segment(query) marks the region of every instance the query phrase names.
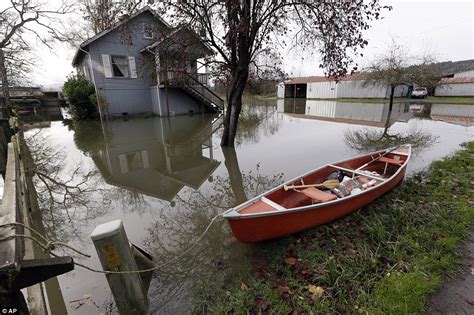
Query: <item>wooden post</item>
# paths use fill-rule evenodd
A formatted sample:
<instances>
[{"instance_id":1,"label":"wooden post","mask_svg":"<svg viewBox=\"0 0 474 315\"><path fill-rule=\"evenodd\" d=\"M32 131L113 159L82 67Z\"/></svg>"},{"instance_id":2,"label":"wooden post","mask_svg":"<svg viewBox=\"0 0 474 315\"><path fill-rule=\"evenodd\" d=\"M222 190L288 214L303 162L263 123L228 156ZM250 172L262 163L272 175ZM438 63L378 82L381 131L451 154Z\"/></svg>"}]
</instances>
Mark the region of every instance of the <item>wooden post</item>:
<instances>
[{"instance_id":1,"label":"wooden post","mask_svg":"<svg viewBox=\"0 0 474 315\"><path fill-rule=\"evenodd\" d=\"M109 271L127 271L138 270L137 265L131 247L121 220L117 220L102 224L96 227L92 233L91 238L93 242L104 270ZM110 287L120 314L148 314L149 303L142 279L139 273L128 273L124 274L105 274Z\"/></svg>"}]
</instances>

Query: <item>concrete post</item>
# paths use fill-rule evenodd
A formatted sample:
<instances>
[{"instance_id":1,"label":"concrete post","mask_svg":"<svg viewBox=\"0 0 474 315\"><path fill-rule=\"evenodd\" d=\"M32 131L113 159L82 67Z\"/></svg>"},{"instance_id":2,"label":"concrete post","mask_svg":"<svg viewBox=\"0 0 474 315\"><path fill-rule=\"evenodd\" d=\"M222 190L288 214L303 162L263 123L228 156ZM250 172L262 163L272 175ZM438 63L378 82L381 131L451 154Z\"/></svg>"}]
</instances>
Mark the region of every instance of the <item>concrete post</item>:
<instances>
[{"instance_id":1,"label":"concrete post","mask_svg":"<svg viewBox=\"0 0 474 315\"><path fill-rule=\"evenodd\" d=\"M123 271L138 270L138 268L127 236L121 220L116 220L97 226L91 234L91 238L93 242L104 270L109 271ZM139 273L131 273L127 274L105 274L110 287L120 314L148 314L149 303L142 279Z\"/></svg>"}]
</instances>

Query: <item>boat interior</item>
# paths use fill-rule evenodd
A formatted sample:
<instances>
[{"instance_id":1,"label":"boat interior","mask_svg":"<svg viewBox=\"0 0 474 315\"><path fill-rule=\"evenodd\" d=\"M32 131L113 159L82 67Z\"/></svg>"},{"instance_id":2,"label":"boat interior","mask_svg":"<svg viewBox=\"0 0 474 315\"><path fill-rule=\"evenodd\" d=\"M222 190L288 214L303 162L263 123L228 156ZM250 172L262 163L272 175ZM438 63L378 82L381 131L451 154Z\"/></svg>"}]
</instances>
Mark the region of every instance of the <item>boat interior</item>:
<instances>
[{"instance_id":1,"label":"boat interior","mask_svg":"<svg viewBox=\"0 0 474 315\"><path fill-rule=\"evenodd\" d=\"M333 164L329 164L324 167L297 179L280 188L265 195L240 209L235 209L241 214L245 214L258 213L283 210L306 206L314 204L323 203L351 196L355 191L351 190L348 195L343 195L338 190L341 186L333 187L315 187L310 185L325 183L336 172L345 176L340 185L347 185L347 182L351 182L352 188L359 189L357 193L363 192L379 185L395 174L399 168L403 166L408 158L410 147L404 146L384 155L386 151L382 151L343 162Z\"/></svg>"}]
</instances>

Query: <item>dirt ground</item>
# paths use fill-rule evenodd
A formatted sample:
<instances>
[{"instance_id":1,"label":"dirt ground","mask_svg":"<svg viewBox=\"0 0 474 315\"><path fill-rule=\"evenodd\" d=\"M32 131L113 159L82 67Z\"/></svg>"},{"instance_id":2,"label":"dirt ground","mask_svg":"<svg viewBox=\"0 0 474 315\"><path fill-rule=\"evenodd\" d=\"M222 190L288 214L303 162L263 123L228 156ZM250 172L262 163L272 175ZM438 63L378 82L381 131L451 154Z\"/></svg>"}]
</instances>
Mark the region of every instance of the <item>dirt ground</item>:
<instances>
[{"instance_id":1,"label":"dirt ground","mask_svg":"<svg viewBox=\"0 0 474 315\"><path fill-rule=\"evenodd\" d=\"M469 236L464 245L463 268L462 274L459 275L453 279L448 279L444 280L439 289L431 296L427 314L474 314L474 224L471 226Z\"/></svg>"}]
</instances>

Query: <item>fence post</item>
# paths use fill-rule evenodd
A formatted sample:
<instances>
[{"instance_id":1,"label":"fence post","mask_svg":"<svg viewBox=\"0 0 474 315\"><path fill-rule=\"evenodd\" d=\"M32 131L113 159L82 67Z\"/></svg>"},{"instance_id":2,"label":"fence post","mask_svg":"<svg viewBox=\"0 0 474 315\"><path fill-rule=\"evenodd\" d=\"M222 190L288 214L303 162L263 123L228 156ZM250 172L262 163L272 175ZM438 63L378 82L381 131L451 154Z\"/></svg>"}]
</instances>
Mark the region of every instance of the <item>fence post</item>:
<instances>
[{"instance_id":1,"label":"fence post","mask_svg":"<svg viewBox=\"0 0 474 315\"><path fill-rule=\"evenodd\" d=\"M97 226L92 233L91 237L99 257L103 269L107 271L123 271L138 270L137 265L131 247L121 220L116 220ZM139 273L131 273L127 274L105 274L110 287L120 314L148 314L149 303L147 296L147 290L145 290L141 277Z\"/></svg>"}]
</instances>

